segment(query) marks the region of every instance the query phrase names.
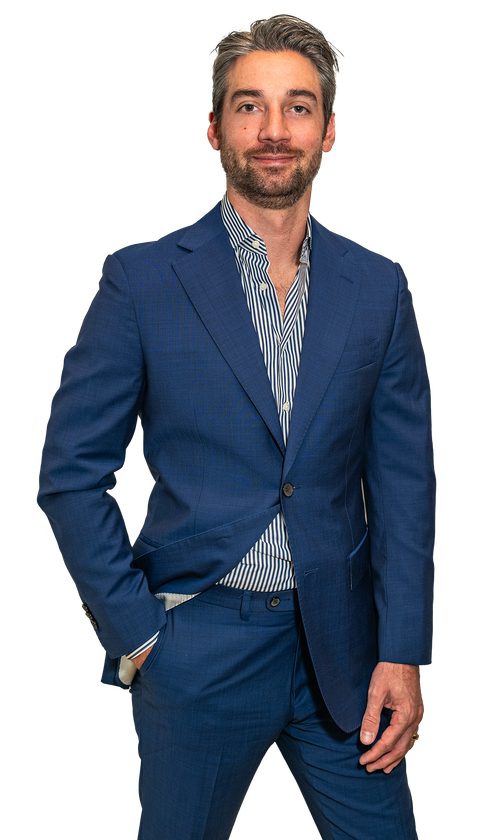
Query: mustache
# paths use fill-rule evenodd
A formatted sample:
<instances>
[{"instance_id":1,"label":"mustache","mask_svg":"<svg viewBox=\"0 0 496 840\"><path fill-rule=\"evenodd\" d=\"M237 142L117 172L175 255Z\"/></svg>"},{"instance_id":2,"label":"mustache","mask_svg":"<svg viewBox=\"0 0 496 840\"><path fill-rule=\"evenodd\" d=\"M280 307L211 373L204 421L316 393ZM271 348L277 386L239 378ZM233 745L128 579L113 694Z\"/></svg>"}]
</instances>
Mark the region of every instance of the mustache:
<instances>
[{"instance_id":1,"label":"mustache","mask_svg":"<svg viewBox=\"0 0 496 840\"><path fill-rule=\"evenodd\" d=\"M266 154L271 155L290 155L301 159L305 154L303 150L296 148L289 148L283 144L278 145L267 145L254 149L249 149L244 152L244 157L247 159Z\"/></svg>"}]
</instances>

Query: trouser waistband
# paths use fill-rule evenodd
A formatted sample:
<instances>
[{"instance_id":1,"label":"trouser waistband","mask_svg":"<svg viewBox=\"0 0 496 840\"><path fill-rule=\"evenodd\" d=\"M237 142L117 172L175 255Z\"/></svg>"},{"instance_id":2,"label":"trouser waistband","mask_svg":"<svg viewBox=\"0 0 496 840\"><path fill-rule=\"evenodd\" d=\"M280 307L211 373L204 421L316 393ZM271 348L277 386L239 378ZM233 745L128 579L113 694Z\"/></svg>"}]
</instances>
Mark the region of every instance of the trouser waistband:
<instances>
[{"instance_id":1,"label":"trouser waistband","mask_svg":"<svg viewBox=\"0 0 496 840\"><path fill-rule=\"evenodd\" d=\"M296 589L270 592L263 592L239 589L224 585L218 584L197 596L199 600L228 608L240 610L243 618L243 613L268 611L273 612L295 611L298 606L298 601Z\"/></svg>"}]
</instances>

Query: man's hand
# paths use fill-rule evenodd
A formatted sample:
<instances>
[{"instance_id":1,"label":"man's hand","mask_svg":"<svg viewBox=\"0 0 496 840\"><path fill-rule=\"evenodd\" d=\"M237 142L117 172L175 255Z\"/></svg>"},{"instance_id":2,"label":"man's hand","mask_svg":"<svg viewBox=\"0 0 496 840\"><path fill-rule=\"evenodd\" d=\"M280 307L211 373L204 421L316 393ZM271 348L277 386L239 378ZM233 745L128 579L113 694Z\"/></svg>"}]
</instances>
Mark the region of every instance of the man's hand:
<instances>
[{"instance_id":1,"label":"man's hand","mask_svg":"<svg viewBox=\"0 0 496 840\"><path fill-rule=\"evenodd\" d=\"M381 769L387 774L392 771L416 742L412 739L423 716L423 705L420 687L419 666L379 662L372 675L369 687L367 707L362 722L360 739L363 744L372 744L378 734L381 712L384 707L393 710L390 723L377 743L360 757L360 762L370 772Z\"/></svg>"},{"instance_id":2,"label":"man's hand","mask_svg":"<svg viewBox=\"0 0 496 840\"><path fill-rule=\"evenodd\" d=\"M152 646L131 660L135 666L139 669L140 669L143 663L153 648L153 644Z\"/></svg>"}]
</instances>

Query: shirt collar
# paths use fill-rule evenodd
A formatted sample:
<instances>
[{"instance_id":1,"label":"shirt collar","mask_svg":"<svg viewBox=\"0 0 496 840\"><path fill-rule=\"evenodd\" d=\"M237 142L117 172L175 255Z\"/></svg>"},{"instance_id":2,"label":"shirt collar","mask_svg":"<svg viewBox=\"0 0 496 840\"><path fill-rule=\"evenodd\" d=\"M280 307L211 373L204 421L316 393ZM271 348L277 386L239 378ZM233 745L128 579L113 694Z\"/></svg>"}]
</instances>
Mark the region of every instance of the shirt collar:
<instances>
[{"instance_id":1,"label":"shirt collar","mask_svg":"<svg viewBox=\"0 0 496 840\"><path fill-rule=\"evenodd\" d=\"M225 193L221 202L221 214L222 220L227 230L231 245L236 252L243 251L247 252L251 254L267 256L267 251L265 243L262 238L251 229L236 211ZM308 214L306 236L303 243L300 259L300 263L309 263L309 259L311 247L311 218Z\"/></svg>"}]
</instances>

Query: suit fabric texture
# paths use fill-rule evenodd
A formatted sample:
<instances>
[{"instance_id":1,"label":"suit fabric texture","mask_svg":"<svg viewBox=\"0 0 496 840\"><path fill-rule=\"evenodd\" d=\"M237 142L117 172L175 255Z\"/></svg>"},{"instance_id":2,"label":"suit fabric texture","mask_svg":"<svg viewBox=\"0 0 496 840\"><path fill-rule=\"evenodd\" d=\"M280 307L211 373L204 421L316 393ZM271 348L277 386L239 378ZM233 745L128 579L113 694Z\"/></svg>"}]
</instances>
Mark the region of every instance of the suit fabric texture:
<instances>
[{"instance_id":1,"label":"suit fabric texture","mask_svg":"<svg viewBox=\"0 0 496 840\"><path fill-rule=\"evenodd\" d=\"M331 718L320 693L302 627L297 594L294 589L274 593L244 592L222 584L167 612L167 625L132 683L131 692L141 760L140 791L142 810L138 840L228 840L250 782L267 749L276 742L300 789L323 840L418 840L404 760L390 773L368 773L357 759L366 749L359 741L358 733L345 734ZM289 790L283 788L282 796L274 796L270 807L280 816L287 810ZM268 837L263 813L259 815L260 837ZM390 711L383 710L380 735L390 721Z\"/></svg>"},{"instance_id":2,"label":"suit fabric texture","mask_svg":"<svg viewBox=\"0 0 496 840\"><path fill-rule=\"evenodd\" d=\"M208 590L236 566L282 508L288 532L303 626L322 695L334 722L347 733L360 726L371 673L378 660L421 665L430 662L434 483L430 430L429 386L407 282L400 266L326 230L312 218L312 249L308 311L288 442L285 448L275 402L218 205L198 223L154 242L130 246L107 258L99 291L85 319L77 343L66 356L61 386L55 397L44 451L39 502L49 517L67 566L97 625L95 631L108 654L104 680L117 684L118 659L150 638L167 623L163 606L154 594L165 591L191 594ZM155 481L141 535L131 547L119 508L110 493L140 415L144 433L144 454Z\"/></svg>"}]
</instances>

